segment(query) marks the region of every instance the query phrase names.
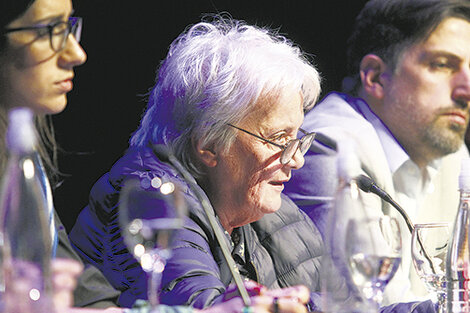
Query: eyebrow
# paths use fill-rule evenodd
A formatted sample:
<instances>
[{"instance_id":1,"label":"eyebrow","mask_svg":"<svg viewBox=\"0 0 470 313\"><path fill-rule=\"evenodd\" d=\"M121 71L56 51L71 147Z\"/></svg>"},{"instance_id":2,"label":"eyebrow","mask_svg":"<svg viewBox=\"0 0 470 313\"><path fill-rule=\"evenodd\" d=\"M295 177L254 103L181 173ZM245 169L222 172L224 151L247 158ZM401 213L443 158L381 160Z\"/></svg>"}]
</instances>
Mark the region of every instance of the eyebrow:
<instances>
[{"instance_id":1,"label":"eyebrow","mask_svg":"<svg viewBox=\"0 0 470 313\"><path fill-rule=\"evenodd\" d=\"M49 16L35 22L33 23L36 25L44 25L49 24L55 22L63 21L66 15L64 14L57 14L59 15L55 15ZM75 12L76 11L72 8L68 17L73 16L73 15Z\"/></svg>"},{"instance_id":2,"label":"eyebrow","mask_svg":"<svg viewBox=\"0 0 470 313\"><path fill-rule=\"evenodd\" d=\"M424 51L422 55L421 59L426 60L430 59L431 58L444 57L450 59L450 60L456 62L454 61L461 62L462 60L462 58L454 53L447 51L441 50L438 50L434 51Z\"/></svg>"}]
</instances>

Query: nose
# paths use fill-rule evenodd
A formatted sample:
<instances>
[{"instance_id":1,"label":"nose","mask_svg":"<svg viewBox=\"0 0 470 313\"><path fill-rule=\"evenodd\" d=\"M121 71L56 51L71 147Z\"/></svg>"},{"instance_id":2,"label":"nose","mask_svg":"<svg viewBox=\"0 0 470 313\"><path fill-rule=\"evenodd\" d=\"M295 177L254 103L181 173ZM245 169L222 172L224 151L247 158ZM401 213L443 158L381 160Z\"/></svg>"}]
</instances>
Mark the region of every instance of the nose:
<instances>
[{"instance_id":1,"label":"nose","mask_svg":"<svg viewBox=\"0 0 470 313\"><path fill-rule=\"evenodd\" d=\"M463 68L457 75L455 79L455 86L452 92L452 98L457 104L463 108L468 108L470 100L470 68Z\"/></svg>"},{"instance_id":2,"label":"nose","mask_svg":"<svg viewBox=\"0 0 470 313\"><path fill-rule=\"evenodd\" d=\"M70 69L81 64L85 63L87 56L83 48L77 41L73 35L69 35L66 42L64 49L60 51L60 55L59 62L62 67Z\"/></svg>"},{"instance_id":3,"label":"nose","mask_svg":"<svg viewBox=\"0 0 470 313\"><path fill-rule=\"evenodd\" d=\"M293 169L299 169L304 166L305 161L304 156L300 151L300 149L297 149L291 160L287 163L287 166L289 166Z\"/></svg>"}]
</instances>

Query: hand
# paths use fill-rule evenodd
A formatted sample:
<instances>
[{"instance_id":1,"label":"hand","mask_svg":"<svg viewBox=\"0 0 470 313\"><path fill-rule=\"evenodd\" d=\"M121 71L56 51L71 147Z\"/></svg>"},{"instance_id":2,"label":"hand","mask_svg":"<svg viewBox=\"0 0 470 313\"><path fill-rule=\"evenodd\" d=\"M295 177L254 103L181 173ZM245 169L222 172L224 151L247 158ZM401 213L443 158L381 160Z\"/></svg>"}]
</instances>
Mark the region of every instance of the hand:
<instances>
[{"instance_id":1,"label":"hand","mask_svg":"<svg viewBox=\"0 0 470 313\"><path fill-rule=\"evenodd\" d=\"M260 295L261 293L266 291L267 289L266 287L256 282L251 280L248 280L243 282L249 296L251 297ZM236 285L237 284L232 284L227 287L227 288L223 296L223 298L222 302L225 302L235 297L240 297L240 294Z\"/></svg>"},{"instance_id":2,"label":"hand","mask_svg":"<svg viewBox=\"0 0 470 313\"><path fill-rule=\"evenodd\" d=\"M305 304L309 301L310 297L310 293L308 288L299 284L298 286L294 286L286 288L280 289L272 289L274 290L263 289L259 295L266 295L274 298L275 297L280 298L291 299L301 303Z\"/></svg>"},{"instance_id":3,"label":"hand","mask_svg":"<svg viewBox=\"0 0 470 313\"><path fill-rule=\"evenodd\" d=\"M35 286L42 285L42 273L37 264L32 263L20 260L15 260L6 266L5 275L5 282L8 287L5 293L5 312L30 312L31 308L36 306L30 295L30 293ZM57 311L61 312L65 309L73 305L73 293L76 283L76 279L82 270L82 265L74 260L56 259L51 262L52 299L47 299L53 301ZM47 301L39 305L51 305Z\"/></svg>"},{"instance_id":4,"label":"hand","mask_svg":"<svg viewBox=\"0 0 470 313\"><path fill-rule=\"evenodd\" d=\"M242 299L239 297L237 297L225 302L200 311L195 309L195 313L218 313L222 312L227 313L241 313L244 306ZM251 298L251 307L254 313L274 313L274 298L269 296L255 296ZM278 313L306 313L307 311L305 304L296 301L292 299L286 298L278 298Z\"/></svg>"},{"instance_id":5,"label":"hand","mask_svg":"<svg viewBox=\"0 0 470 313\"><path fill-rule=\"evenodd\" d=\"M297 286L281 289L269 290L265 287L254 282L244 282L251 297L251 307L255 313L271 313L275 312L274 303L277 297L278 309L278 313L302 313L307 312L305 304L309 301L309 290L304 286ZM207 313L225 312L230 313L241 313L244 306L242 299L239 296L231 298L225 302L203 310L194 312ZM228 299L227 295L231 295L234 296L239 294L230 286L223 299Z\"/></svg>"},{"instance_id":6,"label":"hand","mask_svg":"<svg viewBox=\"0 0 470 313\"><path fill-rule=\"evenodd\" d=\"M433 313L437 312L437 308L435 303L430 300L426 300L428 301L420 302L398 303L391 305L383 307L380 310L381 313L404 313L408 312L417 313Z\"/></svg>"},{"instance_id":7,"label":"hand","mask_svg":"<svg viewBox=\"0 0 470 313\"><path fill-rule=\"evenodd\" d=\"M64 311L61 311L61 313L123 313L124 309L120 308L116 308L100 309L96 309L78 308L69 308Z\"/></svg>"},{"instance_id":8,"label":"hand","mask_svg":"<svg viewBox=\"0 0 470 313\"><path fill-rule=\"evenodd\" d=\"M78 262L73 260L67 259L60 259L58 258L51 261L52 274L53 294L53 300L57 311L60 312L66 308L72 307L73 303L73 291L76 285L76 281L78 276L83 270L83 266Z\"/></svg>"}]
</instances>

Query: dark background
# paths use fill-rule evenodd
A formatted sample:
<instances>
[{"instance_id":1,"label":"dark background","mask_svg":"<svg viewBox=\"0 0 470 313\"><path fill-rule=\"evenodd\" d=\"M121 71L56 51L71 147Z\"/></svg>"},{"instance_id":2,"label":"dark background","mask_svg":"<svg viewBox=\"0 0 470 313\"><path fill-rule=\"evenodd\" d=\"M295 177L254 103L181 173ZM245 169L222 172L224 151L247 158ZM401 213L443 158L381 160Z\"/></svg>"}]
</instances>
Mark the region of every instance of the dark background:
<instances>
[{"instance_id":1,"label":"dark background","mask_svg":"<svg viewBox=\"0 0 470 313\"><path fill-rule=\"evenodd\" d=\"M266 1L196 0L175 0L171 1L151 0L74 0L75 15L84 17L84 24L81 43L88 55L87 62L76 69L76 77L66 110L54 117L57 138L64 151L60 159L60 170L67 175L61 186L54 191L56 208L66 227L70 230L80 210L87 204L89 191L96 180L107 171L126 149L130 134L135 130L145 106L145 94L153 85L157 67L166 54L169 45L188 25L197 23L205 13L228 12L233 18L244 20L250 24L278 29L280 33L292 40L312 57L323 78L323 95L330 91L339 89L345 72L345 44L355 17L366 0L274 0Z\"/></svg>"}]
</instances>

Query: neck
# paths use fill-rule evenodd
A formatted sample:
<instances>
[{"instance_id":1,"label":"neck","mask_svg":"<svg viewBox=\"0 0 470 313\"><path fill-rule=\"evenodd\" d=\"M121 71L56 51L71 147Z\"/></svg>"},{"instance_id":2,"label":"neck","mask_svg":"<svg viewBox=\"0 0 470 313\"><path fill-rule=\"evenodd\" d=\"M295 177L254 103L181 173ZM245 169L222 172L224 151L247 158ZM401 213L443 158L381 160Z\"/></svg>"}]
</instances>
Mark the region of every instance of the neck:
<instances>
[{"instance_id":1,"label":"neck","mask_svg":"<svg viewBox=\"0 0 470 313\"><path fill-rule=\"evenodd\" d=\"M227 231L230 235L235 227L236 226L232 226L231 221L231 220L228 214L225 214L226 211L222 210L217 210L216 208L216 212L219 219L225 231Z\"/></svg>"},{"instance_id":2,"label":"neck","mask_svg":"<svg viewBox=\"0 0 470 313\"><path fill-rule=\"evenodd\" d=\"M443 157L442 155L436 155L431 151L414 151L416 150L410 148L404 147L405 151L407 151L408 155L409 155L411 160L423 171L424 171L429 164L435 160L436 160Z\"/></svg>"},{"instance_id":3,"label":"neck","mask_svg":"<svg viewBox=\"0 0 470 313\"><path fill-rule=\"evenodd\" d=\"M231 234L233 230L236 226L233 226L231 222L232 220L230 214L230 208L227 208L224 201L223 202L223 198L219 197L217 192L214 192L214 187L213 189L209 178L206 177L198 180L198 183L204 191L208 197L213 207L218 218L221 223L224 230ZM220 193L220 188L219 191Z\"/></svg>"}]
</instances>

